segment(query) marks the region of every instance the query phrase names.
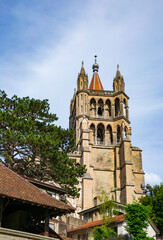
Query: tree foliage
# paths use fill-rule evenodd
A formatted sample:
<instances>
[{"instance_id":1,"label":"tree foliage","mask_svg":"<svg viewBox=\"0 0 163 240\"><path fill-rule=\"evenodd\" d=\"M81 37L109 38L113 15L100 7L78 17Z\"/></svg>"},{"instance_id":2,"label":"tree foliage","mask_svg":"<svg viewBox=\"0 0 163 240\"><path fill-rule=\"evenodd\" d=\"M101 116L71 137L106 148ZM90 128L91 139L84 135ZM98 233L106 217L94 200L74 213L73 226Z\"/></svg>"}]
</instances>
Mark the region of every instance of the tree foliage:
<instances>
[{"instance_id":1,"label":"tree foliage","mask_svg":"<svg viewBox=\"0 0 163 240\"><path fill-rule=\"evenodd\" d=\"M105 191L103 190L101 194L101 196L99 196L100 203L99 208L100 214L102 215L103 225L95 227L93 231L92 237L93 236L95 240L103 240L114 239L118 239L117 236L116 232L111 228L110 229L109 225L113 220L113 215L115 216L117 213L116 208L117 208L115 203L111 200L109 200L109 198Z\"/></svg>"},{"instance_id":2,"label":"tree foliage","mask_svg":"<svg viewBox=\"0 0 163 240\"><path fill-rule=\"evenodd\" d=\"M126 229L128 233L132 236L132 239L137 240L143 240L154 239L152 238L147 237L146 229L149 223L149 218L150 208L142 205L139 203L136 202L132 204L127 204L126 209L126 225L127 223Z\"/></svg>"},{"instance_id":3,"label":"tree foliage","mask_svg":"<svg viewBox=\"0 0 163 240\"><path fill-rule=\"evenodd\" d=\"M159 185L157 185L149 189L149 194L144 197L140 199L141 203L145 206L149 206L151 207L151 211L149 216L156 225L162 234L163 234L163 186L161 183L159 187Z\"/></svg>"},{"instance_id":4,"label":"tree foliage","mask_svg":"<svg viewBox=\"0 0 163 240\"><path fill-rule=\"evenodd\" d=\"M49 112L50 107L47 99L43 100L31 99L27 97L20 98L15 95L9 99L4 91L0 91L0 159L5 165L21 174L41 180L52 180L58 182L68 190L70 195L78 195L78 189L76 186L78 183L78 177L81 177L85 171L85 167L77 163L75 159L70 159L67 154L74 150L75 143L72 130L67 130L57 126L54 123L57 119L56 115Z\"/></svg>"}]
</instances>

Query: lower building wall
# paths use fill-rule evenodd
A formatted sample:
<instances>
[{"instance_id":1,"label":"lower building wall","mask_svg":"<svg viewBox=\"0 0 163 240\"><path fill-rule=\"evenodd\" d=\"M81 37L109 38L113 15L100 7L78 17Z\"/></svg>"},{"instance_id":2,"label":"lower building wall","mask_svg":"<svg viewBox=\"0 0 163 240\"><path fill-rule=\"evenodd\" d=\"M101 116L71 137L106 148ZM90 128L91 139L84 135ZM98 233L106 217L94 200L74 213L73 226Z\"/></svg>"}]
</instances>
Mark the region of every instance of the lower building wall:
<instances>
[{"instance_id":1,"label":"lower building wall","mask_svg":"<svg viewBox=\"0 0 163 240\"><path fill-rule=\"evenodd\" d=\"M127 235L128 235L127 231L126 230L126 223L124 222L120 223L117 225L117 233L119 236L124 235L122 236ZM154 237L152 238L156 239L156 233L152 227L151 228L151 224L149 224L146 230L148 238L149 237Z\"/></svg>"},{"instance_id":2,"label":"lower building wall","mask_svg":"<svg viewBox=\"0 0 163 240\"><path fill-rule=\"evenodd\" d=\"M9 229L3 228L2 228L0 226L0 240L55 240L55 239L57 240L57 238L55 238L47 237L35 234L33 234L25 232Z\"/></svg>"}]
</instances>

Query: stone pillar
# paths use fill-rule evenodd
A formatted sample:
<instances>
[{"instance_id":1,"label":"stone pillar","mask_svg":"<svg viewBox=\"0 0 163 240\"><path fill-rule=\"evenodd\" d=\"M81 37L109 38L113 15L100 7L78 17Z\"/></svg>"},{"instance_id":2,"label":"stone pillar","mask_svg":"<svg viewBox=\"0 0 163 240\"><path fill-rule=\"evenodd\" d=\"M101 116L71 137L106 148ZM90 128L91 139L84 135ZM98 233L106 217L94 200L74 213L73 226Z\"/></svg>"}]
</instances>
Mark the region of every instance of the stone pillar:
<instances>
[{"instance_id":1,"label":"stone pillar","mask_svg":"<svg viewBox=\"0 0 163 240\"><path fill-rule=\"evenodd\" d=\"M96 103L96 119L98 116L98 107Z\"/></svg>"},{"instance_id":2,"label":"stone pillar","mask_svg":"<svg viewBox=\"0 0 163 240\"><path fill-rule=\"evenodd\" d=\"M114 119L115 115L115 105L113 103L111 106L111 115Z\"/></svg>"},{"instance_id":3,"label":"stone pillar","mask_svg":"<svg viewBox=\"0 0 163 240\"><path fill-rule=\"evenodd\" d=\"M76 97L76 115L80 114L79 113L79 106L78 108L79 102L78 104L79 99L77 95Z\"/></svg>"},{"instance_id":4,"label":"stone pillar","mask_svg":"<svg viewBox=\"0 0 163 240\"><path fill-rule=\"evenodd\" d=\"M129 107L127 106L125 107L126 111L126 117L129 121Z\"/></svg>"},{"instance_id":5,"label":"stone pillar","mask_svg":"<svg viewBox=\"0 0 163 240\"><path fill-rule=\"evenodd\" d=\"M117 143L117 132L113 132L113 145L116 145Z\"/></svg>"},{"instance_id":6,"label":"stone pillar","mask_svg":"<svg viewBox=\"0 0 163 240\"><path fill-rule=\"evenodd\" d=\"M121 138L123 141L124 137L124 122L122 122L121 127Z\"/></svg>"},{"instance_id":7,"label":"stone pillar","mask_svg":"<svg viewBox=\"0 0 163 240\"><path fill-rule=\"evenodd\" d=\"M123 110L123 101L121 101L120 104L120 116L123 116L124 115Z\"/></svg>"},{"instance_id":8,"label":"stone pillar","mask_svg":"<svg viewBox=\"0 0 163 240\"><path fill-rule=\"evenodd\" d=\"M82 186L82 209L87 209L93 206L93 179L90 174L91 173L86 173L83 175Z\"/></svg>"},{"instance_id":9,"label":"stone pillar","mask_svg":"<svg viewBox=\"0 0 163 240\"><path fill-rule=\"evenodd\" d=\"M127 140L124 140L121 145L120 148L120 163L121 175L120 173L121 179L121 203L131 203L133 202L134 190L134 181L133 170L132 172L133 167L132 158L130 148L131 150L131 142Z\"/></svg>"},{"instance_id":10,"label":"stone pillar","mask_svg":"<svg viewBox=\"0 0 163 240\"><path fill-rule=\"evenodd\" d=\"M105 103L104 105L104 118L106 118L106 115L105 110L106 110L105 107Z\"/></svg>"},{"instance_id":11,"label":"stone pillar","mask_svg":"<svg viewBox=\"0 0 163 240\"><path fill-rule=\"evenodd\" d=\"M87 103L87 114L89 117L90 113L90 103L88 103L88 97L87 95L87 101L88 105Z\"/></svg>"},{"instance_id":12,"label":"stone pillar","mask_svg":"<svg viewBox=\"0 0 163 240\"><path fill-rule=\"evenodd\" d=\"M129 127L129 129L127 131L126 136L127 140L131 140L131 135L132 135L131 131L131 127Z\"/></svg>"},{"instance_id":13,"label":"stone pillar","mask_svg":"<svg viewBox=\"0 0 163 240\"><path fill-rule=\"evenodd\" d=\"M95 145L97 145L97 126L95 126Z\"/></svg>"},{"instance_id":14,"label":"stone pillar","mask_svg":"<svg viewBox=\"0 0 163 240\"><path fill-rule=\"evenodd\" d=\"M105 125L105 146L107 146L107 130Z\"/></svg>"}]
</instances>

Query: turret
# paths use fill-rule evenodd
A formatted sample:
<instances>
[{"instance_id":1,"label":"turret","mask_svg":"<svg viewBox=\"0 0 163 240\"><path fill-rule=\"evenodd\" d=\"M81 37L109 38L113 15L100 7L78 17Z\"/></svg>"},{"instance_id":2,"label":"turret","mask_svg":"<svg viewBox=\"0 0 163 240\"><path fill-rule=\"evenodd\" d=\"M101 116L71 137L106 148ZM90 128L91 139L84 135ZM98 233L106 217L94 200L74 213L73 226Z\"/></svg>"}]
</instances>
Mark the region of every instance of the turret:
<instances>
[{"instance_id":1,"label":"turret","mask_svg":"<svg viewBox=\"0 0 163 240\"><path fill-rule=\"evenodd\" d=\"M85 71L84 66L84 61L82 61L82 64L80 73L78 74L77 85L77 90L87 90L88 88L88 76Z\"/></svg>"},{"instance_id":2,"label":"turret","mask_svg":"<svg viewBox=\"0 0 163 240\"><path fill-rule=\"evenodd\" d=\"M113 91L116 92L121 91L125 92L125 85L124 81L123 76L122 77L119 69L119 64L117 64L117 68L116 77L114 78L113 85Z\"/></svg>"}]
</instances>

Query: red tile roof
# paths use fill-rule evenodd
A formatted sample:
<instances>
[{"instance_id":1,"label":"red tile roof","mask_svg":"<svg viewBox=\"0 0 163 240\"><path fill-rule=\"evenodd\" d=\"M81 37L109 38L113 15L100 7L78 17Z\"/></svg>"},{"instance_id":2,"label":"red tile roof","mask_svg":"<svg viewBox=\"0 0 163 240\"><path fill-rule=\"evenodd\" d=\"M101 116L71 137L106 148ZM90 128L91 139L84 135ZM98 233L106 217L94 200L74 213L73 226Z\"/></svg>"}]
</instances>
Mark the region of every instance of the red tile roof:
<instances>
[{"instance_id":1,"label":"red tile roof","mask_svg":"<svg viewBox=\"0 0 163 240\"><path fill-rule=\"evenodd\" d=\"M80 230L93 227L99 226L103 224L103 220L96 220L98 221L89 222L81 226L74 229L68 231L69 233ZM114 223L123 222L125 219L124 215L118 215L120 216L113 217L113 221L110 223Z\"/></svg>"},{"instance_id":2,"label":"red tile roof","mask_svg":"<svg viewBox=\"0 0 163 240\"><path fill-rule=\"evenodd\" d=\"M45 193L41 190L21 177L21 176L17 174L8 168L3 165L5 164L0 163L0 196L4 197L8 197L17 200L26 201L24 202L33 203L41 206L68 211L72 211L75 209L74 208L60 201L53 198L49 195Z\"/></svg>"},{"instance_id":3,"label":"red tile roof","mask_svg":"<svg viewBox=\"0 0 163 240\"><path fill-rule=\"evenodd\" d=\"M104 90L101 82L99 76L97 72L95 71L93 74L93 75L90 85L89 89L92 90Z\"/></svg>"}]
</instances>

